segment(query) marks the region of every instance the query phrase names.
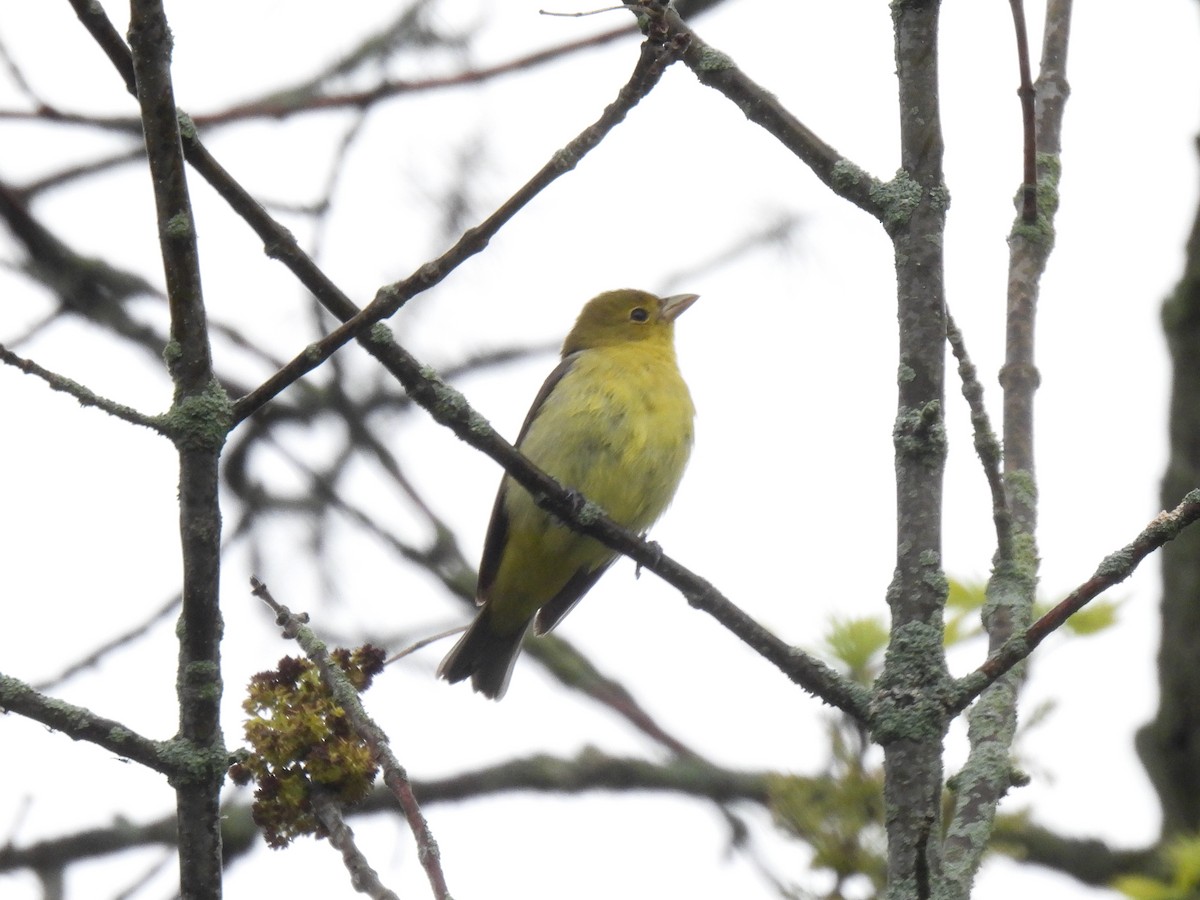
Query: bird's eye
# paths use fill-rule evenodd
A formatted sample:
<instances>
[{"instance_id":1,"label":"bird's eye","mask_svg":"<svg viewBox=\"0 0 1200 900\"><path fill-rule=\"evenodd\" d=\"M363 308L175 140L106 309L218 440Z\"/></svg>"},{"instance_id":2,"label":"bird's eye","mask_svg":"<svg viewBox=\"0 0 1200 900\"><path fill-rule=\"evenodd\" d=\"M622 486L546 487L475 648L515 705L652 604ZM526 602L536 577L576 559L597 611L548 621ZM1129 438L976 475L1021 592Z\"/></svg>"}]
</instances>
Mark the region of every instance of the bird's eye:
<instances>
[{"instance_id":1,"label":"bird's eye","mask_svg":"<svg viewBox=\"0 0 1200 900\"><path fill-rule=\"evenodd\" d=\"M630 320L637 322L645 322L650 317L646 309L640 307L636 307L630 311Z\"/></svg>"}]
</instances>

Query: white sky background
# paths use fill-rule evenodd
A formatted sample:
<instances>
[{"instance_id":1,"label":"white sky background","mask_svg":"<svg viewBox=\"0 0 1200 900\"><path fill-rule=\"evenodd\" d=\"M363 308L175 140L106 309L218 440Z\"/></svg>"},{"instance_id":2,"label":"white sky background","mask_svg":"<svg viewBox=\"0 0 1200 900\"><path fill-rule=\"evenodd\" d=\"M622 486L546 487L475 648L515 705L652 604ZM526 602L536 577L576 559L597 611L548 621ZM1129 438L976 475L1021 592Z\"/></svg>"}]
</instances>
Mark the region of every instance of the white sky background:
<instances>
[{"instance_id":1,"label":"white sky background","mask_svg":"<svg viewBox=\"0 0 1200 900\"><path fill-rule=\"evenodd\" d=\"M891 246L875 221L834 197L775 141L680 65L602 146L509 224L490 246L391 323L404 344L435 366L484 348L560 340L583 301L604 288L660 287L781 213L804 219L796 240L668 287L703 295L678 328L679 355L699 410L697 450L676 502L653 536L787 641L817 647L832 615L883 614L894 545L891 429L894 412L895 321ZM1196 195L1197 27L1194 2L1169 0L1153 4L1076 3L1057 245L1042 288L1037 429L1044 597L1065 594L1153 517L1165 455L1166 359L1158 306L1178 275ZM165 441L109 420L9 369L0 369L0 397L8 422L2 460L0 670L32 682L47 676L163 603L178 583L174 455ZM487 144L474 197L486 214L610 103L637 56L634 38L485 86L393 102L374 116L352 153L324 239L323 268L358 302L445 248L427 226L438 189L455 177L451 152L465 134ZM725 856L725 827L708 805L674 798L589 795L583 798L512 796L427 810L456 897L773 896L741 855ZM627 685L668 730L728 766L813 771L825 757L821 707L650 575L635 581L630 563L618 564L559 631ZM1132 750L1132 733L1155 709L1157 566L1150 563L1115 594L1126 599L1119 628L1083 642L1053 638L1038 652L1025 704L1056 699L1057 711L1019 745L1034 782L1005 803L1067 833L1140 846L1157 833L1156 805ZM1021 167L1017 74L1008 3L947 3L943 14L942 69L947 178L953 199L946 245L949 301L982 376L997 424L1008 234ZM898 164L890 15L884 2L786 3L739 0L695 25L827 141L875 175L889 178ZM585 747L659 755L608 714L582 710L525 660L501 705L433 680L439 646L385 676L366 698L413 777L435 776L537 750L570 755ZM327 3L170 3L179 105L198 114L303 77L393 12L388 4L334 14ZM110 820L114 807L136 822L169 812L174 798L162 779L11 715L0 720L0 839L19 843ZM434 585L360 538L337 548L343 564L333 604L296 563L309 549L286 532L259 573L281 599L331 627L434 631L462 614ZM311 338L302 293L205 185L193 178L208 304L287 358ZM0 2L0 38L41 94L64 109L130 115L135 106L65 3ZM317 196L349 116L330 114L220 130L208 146L260 198L295 200ZM35 210L75 246L160 280L148 182L135 166L48 198ZM469 558L478 553L499 472L494 464L421 417L397 422L389 438L440 513L458 528ZM175 732L172 620L127 652L63 686L61 695L158 738ZM166 408L170 388L160 368L78 324L62 322L18 349L42 364L147 412ZM993 548L987 493L971 448L968 417L951 379L946 568L955 578L985 578ZM227 742L239 742L241 691L247 677L290 652L245 586L253 564L235 551L225 565ZM476 4L463 20L484 23L475 61L488 64L614 26L618 15L581 20L538 17L536 4ZM286 854L262 851L231 868L226 895L238 899L302 884L333 897L351 895L335 853L305 841ZM0 176L17 185L104 146L89 134L0 122ZM550 355L459 383L475 406L511 437L553 359ZM410 840L397 819L355 824L371 858L402 896L428 895ZM974 896L1115 896L1003 861L987 863ZM0 269L0 340L10 340L51 307L19 277ZM111 896L141 871L140 864L76 868L68 896ZM781 877L807 881L794 846L767 838L765 849ZM0 878L0 896L21 900L39 895L32 878ZM376 475L364 471L358 499L387 504ZM0 110L24 103L8 78L0 78ZM171 866L136 897L169 895ZM952 658L959 674L982 658L979 646ZM396 529L420 537L396 502ZM1027 10L1037 48L1042 4ZM312 235L302 219L284 218L304 242ZM320 453L320 442L296 435L303 452ZM2 258L20 258L6 232Z\"/></svg>"}]
</instances>

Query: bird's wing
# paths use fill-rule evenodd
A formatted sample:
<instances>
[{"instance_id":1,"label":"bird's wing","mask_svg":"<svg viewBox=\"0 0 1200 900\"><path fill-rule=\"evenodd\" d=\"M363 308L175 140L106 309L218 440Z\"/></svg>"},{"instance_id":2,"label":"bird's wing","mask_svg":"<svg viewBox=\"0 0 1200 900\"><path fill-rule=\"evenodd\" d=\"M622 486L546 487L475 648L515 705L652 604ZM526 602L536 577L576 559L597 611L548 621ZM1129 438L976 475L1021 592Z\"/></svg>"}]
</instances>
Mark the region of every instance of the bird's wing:
<instances>
[{"instance_id":1,"label":"bird's wing","mask_svg":"<svg viewBox=\"0 0 1200 900\"><path fill-rule=\"evenodd\" d=\"M536 616L534 624L534 633L540 636L552 630L591 588L612 564L615 560L615 555L593 570L579 569L553 598L541 607Z\"/></svg>"},{"instance_id":2,"label":"bird's wing","mask_svg":"<svg viewBox=\"0 0 1200 900\"><path fill-rule=\"evenodd\" d=\"M477 604L483 603L498 572L504 549L507 542L508 517L505 511L505 499L510 480L503 478L495 500L491 517L485 539L483 552L480 564L476 595ZM519 432L516 445L519 449L530 427L541 411L546 400L553 390L574 365L580 353L573 353L562 359L546 379L536 395Z\"/></svg>"}]
</instances>

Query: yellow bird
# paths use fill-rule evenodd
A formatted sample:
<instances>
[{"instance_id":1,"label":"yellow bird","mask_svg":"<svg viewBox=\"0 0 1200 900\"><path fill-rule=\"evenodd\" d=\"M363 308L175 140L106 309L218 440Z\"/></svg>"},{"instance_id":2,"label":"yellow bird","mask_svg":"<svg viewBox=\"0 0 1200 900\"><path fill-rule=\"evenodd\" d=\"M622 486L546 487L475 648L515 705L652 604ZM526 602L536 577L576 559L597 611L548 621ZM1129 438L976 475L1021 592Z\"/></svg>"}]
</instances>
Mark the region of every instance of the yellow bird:
<instances>
[{"instance_id":1,"label":"yellow bird","mask_svg":"<svg viewBox=\"0 0 1200 900\"><path fill-rule=\"evenodd\" d=\"M677 364L674 342L674 320L697 300L695 293L660 298L643 291L624 289L603 293L586 303L562 348L562 359L540 389L519 433L517 446L528 459L566 487L577 490L632 532L645 532L668 506L682 477L692 446L694 406ZM438 675L453 683L470 678L475 691L497 700L505 694L524 636L531 626L539 636L551 630L597 581L618 553L575 531L536 505L527 491L505 475L495 501L479 569L476 618L439 666Z\"/></svg>"}]
</instances>

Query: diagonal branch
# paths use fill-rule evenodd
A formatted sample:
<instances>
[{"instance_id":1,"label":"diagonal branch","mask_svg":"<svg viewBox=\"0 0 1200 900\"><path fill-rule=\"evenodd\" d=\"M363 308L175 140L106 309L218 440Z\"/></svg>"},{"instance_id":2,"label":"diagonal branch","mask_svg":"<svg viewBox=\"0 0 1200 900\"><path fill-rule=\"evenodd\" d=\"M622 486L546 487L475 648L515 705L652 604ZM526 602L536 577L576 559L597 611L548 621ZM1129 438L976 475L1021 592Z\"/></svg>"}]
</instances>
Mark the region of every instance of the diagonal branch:
<instances>
[{"instance_id":1,"label":"diagonal branch","mask_svg":"<svg viewBox=\"0 0 1200 900\"><path fill-rule=\"evenodd\" d=\"M421 93L482 83L507 75L527 70L582 50L602 46L618 39L635 35L634 26L626 26L533 52L499 63L461 71L448 75L410 80L388 80L361 91L323 94L319 92L322 84L312 82L274 92L271 96L256 99L210 114L196 116L195 121L200 126L220 125L251 118L268 118L283 119L299 114L306 114L333 109L365 109L384 100L415 93Z\"/></svg>"},{"instance_id":2,"label":"diagonal branch","mask_svg":"<svg viewBox=\"0 0 1200 900\"><path fill-rule=\"evenodd\" d=\"M331 845L341 853L344 865L351 878L351 883L357 892L365 894L375 900L399 900L399 896L384 885L355 840L353 831L346 822L341 806L328 790L318 786L313 791L311 801L314 813L324 829Z\"/></svg>"},{"instance_id":3,"label":"diagonal branch","mask_svg":"<svg viewBox=\"0 0 1200 900\"><path fill-rule=\"evenodd\" d=\"M1129 577L1147 556L1178 536L1184 528L1200 520L1200 488L1190 492L1174 510L1160 512L1133 541L1103 559L1092 576L1022 633L1010 638L988 657L976 671L957 681L955 692L949 704L951 711L961 711L988 686L1025 658L1047 637L1065 623L1068 618L1102 593Z\"/></svg>"},{"instance_id":4,"label":"diagonal branch","mask_svg":"<svg viewBox=\"0 0 1200 900\"><path fill-rule=\"evenodd\" d=\"M94 407L123 421L148 428L160 434L169 436L170 432L162 417L147 415L139 411L96 394L84 386L70 379L46 369L26 358L19 356L0 343L0 361L17 369L26 374L35 376L43 381L53 390L68 394L73 397L83 406Z\"/></svg>"},{"instance_id":5,"label":"diagonal branch","mask_svg":"<svg viewBox=\"0 0 1200 900\"><path fill-rule=\"evenodd\" d=\"M58 673L35 683L33 687L40 691L50 690L86 670L98 666L113 652L127 646L145 634L179 607L182 598L176 593L147 617L122 633L108 639L83 657L74 660Z\"/></svg>"},{"instance_id":6,"label":"diagonal branch","mask_svg":"<svg viewBox=\"0 0 1200 900\"><path fill-rule=\"evenodd\" d=\"M172 753L172 743L152 740L136 733L122 723L100 716L88 709L41 693L29 685L8 675L0 674L0 710L16 713L64 734L74 740L83 740L97 745L125 759L131 760L153 770L169 776L179 773L178 757Z\"/></svg>"},{"instance_id":7,"label":"diagonal branch","mask_svg":"<svg viewBox=\"0 0 1200 900\"><path fill-rule=\"evenodd\" d=\"M783 106L773 94L748 77L729 56L703 41L684 21L673 8L663 12L663 20L668 34L686 47L682 58L701 83L721 93L741 110L749 120L763 128L812 169L818 178L836 193L882 222L888 214L884 185L826 143Z\"/></svg>"},{"instance_id":8,"label":"diagonal branch","mask_svg":"<svg viewBox=\"0 0 1200 900\"><path fill-rule=\"evenodd\" d=\"M724 597L712 584L663 553L662 548L621 527L576 492L566 490L553 479L532 465L454 390L395 343L378 346L388 352L383 358L414 400L461 439L498 462L512 478L529 491L536 503L575 529L628 556L681 591L693 607L704 610L793 681L821 699L863 722L868 714L867 690L848 681L823 663L781 640Z\"/></svg>"},{"instance_id":9,"label":"diagonal branch","mask_svg":"<svg viewBox=\"0 0 1200 900\"><path fill-rule=\"evenodd\" d=\"M1114 881L1121 876L1137 875L1170 879L1160 846L1154 845L1132 849L1120 849L1094 838L1067 837L1028 821L1022 815L996 817L991 850L1010 855L1025 864L1039 865L1068 876L1084 884L1102 888L1111 888Z\"/></svg>"}]
</instances>

